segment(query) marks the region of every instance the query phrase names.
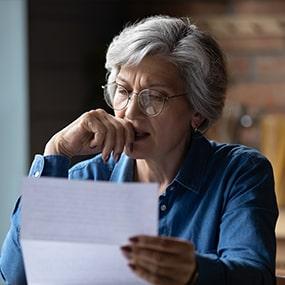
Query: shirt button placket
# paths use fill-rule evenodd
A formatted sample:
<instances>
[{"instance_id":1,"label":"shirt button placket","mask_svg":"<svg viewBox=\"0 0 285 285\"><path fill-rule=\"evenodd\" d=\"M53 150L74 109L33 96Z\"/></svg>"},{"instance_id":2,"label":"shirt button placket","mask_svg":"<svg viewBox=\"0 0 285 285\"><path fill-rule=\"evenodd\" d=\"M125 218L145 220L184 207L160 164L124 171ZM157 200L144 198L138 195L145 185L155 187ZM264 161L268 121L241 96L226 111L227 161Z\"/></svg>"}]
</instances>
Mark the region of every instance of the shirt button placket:
<instances>
[{"instance_id":1,"label":"shirt button placket","mask_svg":"<svg viewBox=\"0 0 285 285\"><path fill-rule=\"evenodd\" d=\"M160 197L159 209L160 223L160 234L166 236L168 236L167 217L168 203L167 204L168 198L168 196L165 192L163 196L163 193Z\"/></svg>"},{"instance_id":2,"label":"shirt button placket","mask_svg":"<svg viewBox=\"0 0 285 285\"><path fill-rule=\"evenodd\" d=\"M172 185L166 189L166 191L161 195L160 208L161 213L166 214L166 212L168 209L167 203L168 197L167 192L172 191L175 189L174 185Z\"/></svg>"},{"instance_id":3,"label":"shirt button placket","mask_svg":"<svg viewBox=\"0 0 285 285\"><path fill-rule=\"evenodd\" d=\"M160 209L163 213L164 212L167 210L167 206L164 204L163 203L160 207Z\"/></svg>"}]
</instances>

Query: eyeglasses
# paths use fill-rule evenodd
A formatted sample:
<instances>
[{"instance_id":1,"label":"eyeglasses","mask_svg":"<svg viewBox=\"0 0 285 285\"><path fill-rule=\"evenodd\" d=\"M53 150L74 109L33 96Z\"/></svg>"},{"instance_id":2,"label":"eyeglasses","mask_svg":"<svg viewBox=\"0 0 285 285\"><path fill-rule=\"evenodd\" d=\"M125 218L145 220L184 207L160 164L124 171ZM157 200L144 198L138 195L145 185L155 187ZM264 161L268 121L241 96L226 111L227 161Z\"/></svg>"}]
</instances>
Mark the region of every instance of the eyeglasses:
<instances>
[{"instance_id":1,"label":"eyeglasses","mask_svg":"<svg viewBox=\"0 0 285 285\"><path fill-rule=\"evenodd\" d=\"M152 89L146 89L142 90L138 93L133 92L129 92L126 88L115 82L112 82L101 87L104 89L104 98L109 107L110 107L116 111L121 111L127 108L128 105L133 94L137 95L138 105L141 111L147 116L152 117L159 115L162 111L166 102L168 102L168 100L186 95L186 93L171 96L167 96L156 90Z\"/></svg>"}]
</instances>

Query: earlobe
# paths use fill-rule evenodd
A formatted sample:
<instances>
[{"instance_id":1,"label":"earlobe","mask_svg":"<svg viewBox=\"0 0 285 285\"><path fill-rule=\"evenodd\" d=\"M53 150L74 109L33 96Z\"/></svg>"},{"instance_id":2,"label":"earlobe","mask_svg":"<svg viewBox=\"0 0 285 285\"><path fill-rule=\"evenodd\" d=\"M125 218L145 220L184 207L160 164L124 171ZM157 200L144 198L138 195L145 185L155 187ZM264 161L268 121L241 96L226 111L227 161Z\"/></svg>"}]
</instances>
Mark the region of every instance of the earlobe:
<instances>
[{"instance_id":1,"label":"earlobe","mask_svg":"<svg viewBox=\"0 0 285 285\"><path fill-rule=\"evenodd\" d=\"M200 113L196 112L194 113L193 114L191 120L191 125L194 130L196 129L200 129L199 128L203 123L205 120L205 119Z\"/></svg>"}]
</instances>

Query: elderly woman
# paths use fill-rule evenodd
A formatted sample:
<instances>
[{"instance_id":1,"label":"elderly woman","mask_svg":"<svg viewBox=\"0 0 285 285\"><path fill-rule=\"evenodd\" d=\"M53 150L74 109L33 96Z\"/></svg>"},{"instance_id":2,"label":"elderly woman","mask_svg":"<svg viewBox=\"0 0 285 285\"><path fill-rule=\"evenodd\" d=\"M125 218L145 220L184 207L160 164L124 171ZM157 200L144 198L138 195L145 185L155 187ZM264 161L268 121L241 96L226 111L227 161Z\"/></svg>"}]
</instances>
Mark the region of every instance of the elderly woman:
<instances>
[{"instance_id":1,"label":"elderly woman","mask_svg":"<svg viewBox=\"0 0 285 285\"><path fill-rule=\"evenodd\" d=\"M269 162L258 151L239 145L220 144L205 138L202 133L220 117L224 103L227 80L225 64L222 52L212 37L200 31L186 19L155 15L125 28L113 41L107 50L106 63L108 81L104 88L104 95L107 102L114 111L112 115L101 109L89 111L52 137L45 147L44 155L36 155L29 175L40 176L68 177L72 179L86 179L116 181L158 182L160 191L159 202L159 236L131 236L129 243L122 247L122 252L133 272L151 284L177 285L188 284L275 284L275 238L274 229L278 213L276 203L272 170ZM11 227L4 244L1 257L1 273L8 284L25 284L25 276L19 240L19 225L20 203L17 204L13 213ZM79 163L69 170L69 160L72 156L98 154L93 158Z\"/></svg>"}]
</instances>

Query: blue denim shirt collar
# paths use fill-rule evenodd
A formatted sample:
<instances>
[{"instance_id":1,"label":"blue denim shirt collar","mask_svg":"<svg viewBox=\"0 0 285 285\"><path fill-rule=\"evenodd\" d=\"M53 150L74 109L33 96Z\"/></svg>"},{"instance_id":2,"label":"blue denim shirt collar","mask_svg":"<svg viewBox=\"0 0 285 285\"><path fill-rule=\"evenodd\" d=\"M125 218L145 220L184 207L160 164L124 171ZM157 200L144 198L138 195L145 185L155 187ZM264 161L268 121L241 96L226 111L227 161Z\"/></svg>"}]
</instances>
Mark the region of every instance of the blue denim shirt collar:
<instances>
[{"instance_id":1,"label":"blue denim shirt collar","mask_svg":"<svg viewBox=\"0 0 285 285\"><path fill-rule=\"evenodd\" d=\"M183 186L183 187L196 193L200 193L202 183L205 176L207 164L211 153L211 147L210 142L199 133L195 133L192 137L190 147L187 154L185 159L175 179L179 183Z\"/></svg>"},{"instance_id":2,"label":"blue denim shirt collar","mask_svg":"<svg viewBox=\"0 0 285 285\"><path fill-rule=\"evenodd\" d=\"M202 136L201 134L197 133L198 134L193 134L188 152L184 161L174 180L178 182L183 187L196 193L200 191L201 186L206 169L208 159L211 151L211 147L209 141ZM134 168L135 160L131 158L124 154L123 153L121 159L115 165L109 181L118 182L129 182L133 181Z\"/></svg>"},{"instance_id":3,"label":"blue denim shirt collar","mask_svg":"<svg viewBox=\"0 0 285 285\"><path fill-rule=\"evenodd\" d=\"M119 161L115 164L114 168L110 177L110 181L115 182L131 182L133 181L134 173L134 168L135 160L131 158L124 154L123 153Z\"/></svg>"}]
</instances>

